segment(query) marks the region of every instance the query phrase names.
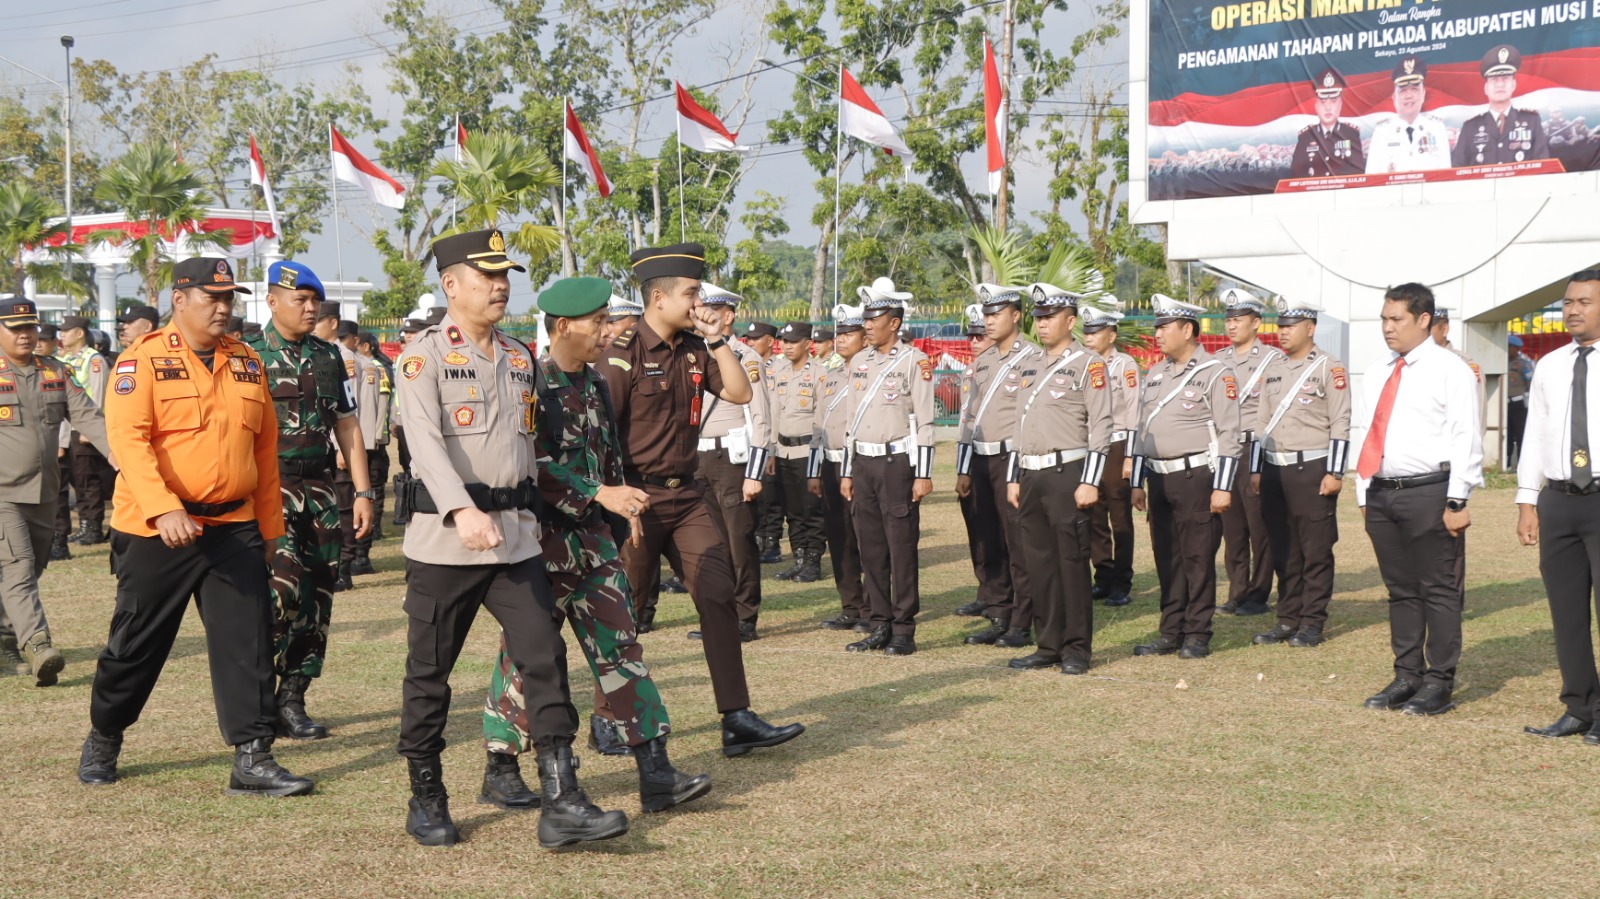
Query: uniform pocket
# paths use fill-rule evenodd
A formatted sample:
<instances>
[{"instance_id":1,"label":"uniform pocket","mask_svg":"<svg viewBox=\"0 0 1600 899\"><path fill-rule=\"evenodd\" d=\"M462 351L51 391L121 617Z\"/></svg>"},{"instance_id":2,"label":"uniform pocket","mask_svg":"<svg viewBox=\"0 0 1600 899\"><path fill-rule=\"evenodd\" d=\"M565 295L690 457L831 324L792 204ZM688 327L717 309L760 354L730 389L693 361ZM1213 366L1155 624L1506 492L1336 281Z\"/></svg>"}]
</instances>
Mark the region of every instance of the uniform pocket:
<instances>
[{"instance_id":1,"label":"uniform pocket","mask_svg":"<svg viewBox=\"0 0 1600 899\"><path fill-rule=\"evenodd\" d=\"M7 396L8 402L0 403L0 426L6 426L17 427L23 425L22 407L17 401L15 393Z\"/></svg>"},{"instance_id":2,"label":"uniform pocket","mask_svg":"<svg viewBox=\"0 0 1600 899\"><path fill-rule=\"evenodd\" d=\"M199 429L202 423L202 415L197 385L193 381L186 379L157 380L153 388L156 408L155 425L159 431L164 433Z\"/></svg>"},{"instance_id":3,"label":"uniform pocket","mask_svg":"<svg viewBox=\"0 0 1600 899\"><path fill-rule=\"evenodd\" d=\"M256 433L261 431L264 418L265 404L259 397L247 395L243 397L242 410L242 424L249 430Z\"/></svg>"},{"instance_id":4,"label":"uniform pocket","mask_svg":"<svg viewBox=\"0 0 1600 899\"><path fill-rule=\"evenodd\" d=\"M437 642L435 638L436 630L434 623L437 611L437 603L432 597L424 596L412 591L408 591L403 601L403 609L410 618L408 644L410 653L422 664L431 666L437 664ZM428 635L427 639L420 638L423 633Z\"/></svg>"},{"instance_id":5,"label":"uniform pocket","mask_svg":"<svg viewBox=\"0 0 1600 899\"><path fill-rule=\"evenodd\" d=\"M1069 561L1078 562L1086 560L1089 554L1090 530L1090 522L1088 516L1079 513L1063 524L1069 535L1070 552L1066 555Z\"/></svg>"}]
</instances>

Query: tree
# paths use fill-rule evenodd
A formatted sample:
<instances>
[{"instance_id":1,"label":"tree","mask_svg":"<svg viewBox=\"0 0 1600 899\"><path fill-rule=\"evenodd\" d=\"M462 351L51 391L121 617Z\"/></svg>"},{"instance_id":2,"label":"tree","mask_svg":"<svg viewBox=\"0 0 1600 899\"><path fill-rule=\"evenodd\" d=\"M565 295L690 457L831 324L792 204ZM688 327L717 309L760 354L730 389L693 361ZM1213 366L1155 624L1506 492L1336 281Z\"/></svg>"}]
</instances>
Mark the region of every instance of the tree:
<instances>
[{"instance_id":1,"label":"tree","mask_svg":"<svg viewBox=\"0 0 1600 899\"><path fill-rule=\"evenodd\" d=\"M735 246L731 278L732 290L752 302L759 302L774 294L781 295L785 292L786 283L775 256L767 251L771 239L788 232L789 226L783 218L784 200L763 191L757 191L756 197L746 204L745 211L740 220L750 235Z\"/></svg>"},{"instance_id":2,"label":"tree","mask_svg":"<svg viewBox=\"0 0 1600 899\"><path fill-rule=\"evenodd\" d=\"M166 242L182 237L195 247L228 246L232 233L227 229L203 233L194 228L192 223L204 218L205 208L213 199L202 189L200 177L185 163L179 160L174 149L165 145L134 144L120 159L105 169L95 194L99 200L125 212L136 233L110 229L93 232L89 239L117 244L132 243L129 266L140 273L148 305L157 306L162 286L170 277L171 262L166 251Z\"/></svg>"},{"instance_id":3,"label":"tree","mask_svg":"<svg viewBox=\"0 0 1600 899\"><path fill-rule=\"evenodd\" d=\"M432 173L447 180L447 190L458 202L457 225L442 232L448 234L493 227L502 227L540 208L560 182L560 173L545 156L520 136L497 131L470 135L460 161L444 160L436 163ZM536 265L560 248L560 240L556 228L527 222L507 229L507 245Z\"/></svg>"},{"instance_id":4,"label":"tree","mask_svg":"<svg viewBox=\"0 0 1600 899\"><path fill-rule=\"evenodd\" d=\"M6 279L6 289L18 296L24 294L26 280L31 277L41 289L52 292L65 291L81 297L85 294L79 285L67 281L59 261L41 262L25 262L25 253L30 248L41 248L54 260L64 261L79 248L69 243L49 248L46 243L50 239L67 237L68 233L61 206L43 194L28 181L16 180L0 184L0 252L11 265L10 277Z\"/></svg>"}]
</instances>

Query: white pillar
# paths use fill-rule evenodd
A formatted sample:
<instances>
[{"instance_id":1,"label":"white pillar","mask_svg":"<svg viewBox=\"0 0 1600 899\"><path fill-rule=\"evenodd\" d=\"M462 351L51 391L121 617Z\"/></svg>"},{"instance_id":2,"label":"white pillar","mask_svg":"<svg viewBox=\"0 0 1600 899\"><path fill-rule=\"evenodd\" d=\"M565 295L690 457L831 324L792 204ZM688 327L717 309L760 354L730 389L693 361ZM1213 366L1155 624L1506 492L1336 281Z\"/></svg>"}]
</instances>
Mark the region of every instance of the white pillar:
<instances>
[{"instance_id":1,"label":"white pillar","mask_svg":"<svg viewBox=\"0 0 1600 899\"><path fill-rule=\"evenodd\" d=\"M113 336L117 333L116 324L116 281L118 265L114 263L100 262L95 265L95 277L98 297L97 328Z\"/></svg>"}]
</instances>

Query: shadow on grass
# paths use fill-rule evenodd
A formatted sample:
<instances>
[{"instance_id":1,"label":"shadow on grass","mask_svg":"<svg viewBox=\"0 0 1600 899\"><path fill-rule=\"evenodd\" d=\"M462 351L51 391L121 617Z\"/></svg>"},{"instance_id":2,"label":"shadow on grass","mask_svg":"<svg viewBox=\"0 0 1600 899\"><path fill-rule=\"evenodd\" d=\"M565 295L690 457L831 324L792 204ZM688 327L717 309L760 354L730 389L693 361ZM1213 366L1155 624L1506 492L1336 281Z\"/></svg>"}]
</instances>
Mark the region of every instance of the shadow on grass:
<instances>
[{"instance_id":1,"label":"shadow on grass","mask_svg":"<svg viewBox=\"0 0 1600 899\"><path fill-rule=\"evenodd\" d=\"M1513 678L1538 677L1557 666L1552 628L1544 628L1530 633L1495 638L1465 646L1458 672L1455 694L1458 704L1464 705L1488 699L1505 687ZM1551 695L1551 708L1560 710L1556 695Z\"/></svg>"}]
</instances>

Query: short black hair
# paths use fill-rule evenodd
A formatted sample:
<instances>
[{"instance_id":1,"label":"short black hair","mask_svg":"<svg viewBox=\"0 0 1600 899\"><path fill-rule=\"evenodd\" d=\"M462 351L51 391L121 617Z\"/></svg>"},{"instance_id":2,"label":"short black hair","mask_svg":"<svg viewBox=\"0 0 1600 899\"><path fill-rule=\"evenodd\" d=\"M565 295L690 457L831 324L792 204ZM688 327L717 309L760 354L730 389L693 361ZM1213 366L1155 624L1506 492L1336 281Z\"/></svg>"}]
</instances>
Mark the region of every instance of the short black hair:
<instances>
[{"instance_id":1,"label":"short black hair","mask_svg":"<svg viewBox=\"0 0 1600 899\"><path fill-rule=\"evenodd\" d=\"M1575 273L1570 277L1569 281L1578 283L1587 282L1600 281L1600 269L1587 269Z\"/></svg>"},{"instance_id":2,"label":"short black hair","mask_svg":"<svg viewBox=\"0 0 1600 899\"><path fill-rule=\"evenodd\" d=\"M640 283L641 298L644 304L648 306L652 292L659 289L664 293L670 294L675 288L679 277L667 275L648 279Z\"/></svg>"},{"instance_id":3,"label":"short black hair","mask_svg":"<svg viewBox=\"0 0 1600 899\"><path fill-rule=\"evenodd\" d=\"M1198 340L1201 333L1200 325L1197 320L1189 318L1181 318L1174 321L1179 324L1189 326L1189 339Z\"/></svg>"},{"instance_id":4,"label":"short black hair","mask_svg":"<svg viewBox=\"0 0 1600 899\"><path fill-rule=\"evenodd\" d=\"M1425 314L1430 318L1428 325L1430 329L1436 317L1435 296L1429 287L1419 283L1409 282L1388 288L1384 296L1385 302L1396 301L1405 303L1408 313L1417 318Z\"/></svg>"}]
</instances>

